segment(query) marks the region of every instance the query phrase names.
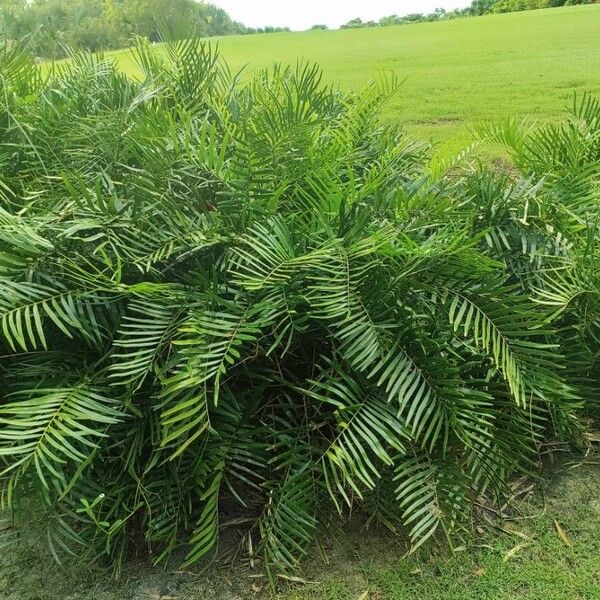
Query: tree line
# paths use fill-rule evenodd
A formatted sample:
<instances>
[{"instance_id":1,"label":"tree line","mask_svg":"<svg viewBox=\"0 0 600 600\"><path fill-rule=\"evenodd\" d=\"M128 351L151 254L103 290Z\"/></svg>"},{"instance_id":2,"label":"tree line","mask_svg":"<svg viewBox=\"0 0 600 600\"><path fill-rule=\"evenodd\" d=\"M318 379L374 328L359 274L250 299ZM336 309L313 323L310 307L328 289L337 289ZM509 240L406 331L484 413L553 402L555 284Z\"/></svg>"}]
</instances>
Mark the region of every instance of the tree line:
<instances>
[{"instance_id":1,"label":"tree line","mask_svg":"<svg viewBox=\"0 0 600 600\"><path fill-rule=\"evenodd\" d=\"M6 40L18 40L27 39L31 50L36 56L60 58L66 55L69 48L76 50L87 50L93 52L121 48L128 45L135 36L145 37L152 42L165 38L180 39L196 36L207 37L235 34L266 33L285 30L287 28L266 27L262 29L249 28L231 19L226 11L211 4L192 0L68 0L0 0L0 37Z\"/></svg>"},{"instance_id":2,"label":"tree line","mask_svg":"<svg viewBox=\"0 0 600 600\"><path fill-rule=\"evenodd\" d=\"M0 0L0 40L28 40L30 51L41 58L62 58L72 49L95 52L125 47L131 43L132 38L139 36L154 42L165 38L174 40L192 37L207 37L237 34L270 33L290 30L280 27L251 28L233 20L225 10L211 4L194 0L68 0ZM377 21L363 21L358 17L342 25L342 29L397 25L420 22L435 21L494 13L517 11L566 5L596 3L600 0L474 0L468 8L449 11L439 8L429 14L415 13L402 16L392 15L384 17ZM327 29L327 25L317 24L311 29Z\"/></svg>"},{"instance_id":3,"label":"tree line","mask_svg":"<svg viewBox=\"0 0 600 600\"><path fill-rule=\"evenodd\" d=\"M395 15L386 16L377 21L363 21L359 18L352 19L340 27L344 29L398 25L420 22L428 22L483 15L493 13L502 13L563 6L567 5L590 4L598 3L600 0L474 0L467 8L448 11L440 7L429 13L413 13L401 16ZM323 25L315 25L312 29L324 29Z\"/></svg>"}]
</instances>

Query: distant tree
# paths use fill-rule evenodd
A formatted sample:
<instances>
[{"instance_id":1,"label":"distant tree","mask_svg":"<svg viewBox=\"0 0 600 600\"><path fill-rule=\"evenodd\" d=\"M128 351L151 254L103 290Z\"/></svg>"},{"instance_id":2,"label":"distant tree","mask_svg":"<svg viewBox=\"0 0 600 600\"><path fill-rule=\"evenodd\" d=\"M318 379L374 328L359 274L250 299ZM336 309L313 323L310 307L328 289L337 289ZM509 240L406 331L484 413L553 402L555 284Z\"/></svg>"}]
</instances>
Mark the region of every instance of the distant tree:
<instances>
[{"instance_id":1,"label":"distant tree","mask_svg":"<svg viewBox=\"0 0 600 600\"><path fill-rule=\"evenodd\" d=\"M403 17L403 21L404 20L408 22L417 22L421 21L425 19L425 15L424 15L420 13L412 13Z\"/></svg>"},{"instance_id":2,"label":"distant tree","mask_svg":"<svg viewBox=\"0 0 600 600\"><path fill-rule=\"evenodd\" d=\"M470 9L470 13L473 15L482 15L490 12L493 7L497 4L499 0L473 0Z\"/></svg>"},{"instance_id":3,"label":"distant tree","mask_svg":"<svg viewBox=\"0 0 600 600\"><path fill-rule=\"evenodd\" d=\"M398 25L402 23L402 18L397 15L391 15L384 17L379 20L379 25L384 26L389 26Z\"/></svg>"},{"instance_id":4,"label":"distant tree","mask_svg":"<svg viewBox=\"0 0 600 600\"><path fill-rule=\"evenodd\" d=\"M595 4L600 2L600 0L499 0L492 5L490 12L500 13L513 12L536 9L557 7L564 6L584 4Z\"/></svg>"},{"instance_id":5,"label":"distant tree","mask_svg":"<svg viewBox=\"0 0 600 600\"><path fill-rule=\"evenodd\" d=\"M353 19L340 27L344 29L380 26L392 26L410 23L427 22L481 15L498 12L510 12L567 5L600 3L600 0L472 0L471 5L466 8L447 11L442 8L437 8L430 14L414 13L403 16L391 15L383 17L376 24L372 21L364 22L359 18Z\"/></svg>"},{"instance_id":6,"label":"distant tree","mask_svg":"<svg viewBox=\"0 0 600 600\"><path fill-rule=\"evenodd\" d=\"M355 18L340 27L343 29L350 28L360 28L366 26L360 18Z\"/></svg>"},{"instance_id":7,"label":"distant tree","mask_svg":"<svg viewBox=\"0 0 600 600\"><path fill-rule=\"evenodd\" d=\"M265 28L259 29L259 32L264 33L271 33L290 32L290 27L268 26L263 27Z\"/></svg>"},{"instance_id":8,"label":"distant tree","mask_svg":"<svg viewBox=\"0 0 600 600\"><path fill-rule=\"evenodd\" d=\"M124 47L133 36L142 36L154 42L166 36L170 39L181 39L196 36L211 36L244 33L246 28L242 25L233 21L224 10L211 4L191 0L0 0L0 29L3 38L17 40L30 36L29 44L37 55L49 57L62 57L66 47L93 51Z\"/></svg>"},{"instance_id":9,"label":"distant tree","mask_svg":"<svg viewBox=\"0 0 600 600\"><path fill-rule=\"evenodd\" d=\"M328 26L324 24L316 24L311 27L311 30L328 30Z\"/></svg>"}]
</instances>

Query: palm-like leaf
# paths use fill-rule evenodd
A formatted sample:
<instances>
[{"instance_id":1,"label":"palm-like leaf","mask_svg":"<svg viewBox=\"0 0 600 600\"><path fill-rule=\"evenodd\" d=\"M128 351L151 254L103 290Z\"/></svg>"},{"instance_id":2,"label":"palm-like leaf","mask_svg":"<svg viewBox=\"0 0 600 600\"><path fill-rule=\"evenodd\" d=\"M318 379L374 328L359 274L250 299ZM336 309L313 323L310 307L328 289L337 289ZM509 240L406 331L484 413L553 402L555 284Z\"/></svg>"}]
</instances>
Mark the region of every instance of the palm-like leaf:
<instances>
[{"instance_id":1,"label":"palm-like leaf","mask_svg":"<svg viewBox=\"0 0 600 600\"><path fill-rule=\"evenodd\" d=\"M218 504L220 487L223 475L223 462L217 468L216 473L203 493L201 499L204 503L203 509L196 525L192 536L189 542L192 547L186 558L186 564L192 564L197 561L214 548L218 541L219 533L219 515Z\"/></svg>"},{"instance_id":2,"label":"palm-like leaf","mask_svg":"<svg viewBox=\"0 0 600 600\"><path fill-rule=\"evenodd\" d=\"M315 515L315 498L314 481L307 464L295 470L291 470L278 482L269 486L267 503L264 514L259 521L259 526L262 543L261 550L270 573L276 574L293 572L298 566L298 561L307 554L317 523Z\"/></svg>"},{"instance_id":3,"label":"palm-like leaf","mask_svg":"<svg viewBox=\"0 0 600 600\"><path fill-rule=\"evenodd\" d=\"M404 452L404 442L409 436L402 421L398 419L395 409L373 394L366 391L364 385L354 380L338 366L334 364L331 371L324 372L322 378L313 382L312 386L307 392L310 396L335 408L335 420L333 424L336 436L328 442L321 459L321 467L326 485L332 499L337 503L338 496L342 497L351 505L348 489L362 497L361 488L374 489L381 470L376 465L381 462L384 467L393 464L390 454L391 449L397 452Z\"/></svg>"},{"instance_id":4,"label":"palm-like leaf","mask_svg":"<svg viewBox=\"0 0 600 600\"><path fill-rule=\"evenodd\" d=\"M451 465L438 461L432 460L425 456L418 456L412 459L400 460L396 468L394 479L398 482L396 494L399 505L403 512L403 522L410 527L410 536L416 549L434 534L440 525L445 525L451 530L455 530L457 525L465 521L469 511L468 494L469 480Z\"/></svg>"},{"instance_id":5,"label":"palm-like leaf","mask_svg":"<svg viewBox=\"0 0 600 600\"><path fill-rule=\"evenodd\" d=\"M49 488L52 482L64 486L66 482L65 466L73 468L87 460L91 452L105 435L104 429L118 421L121 415L112 400L103 394L103 390L95 388L88 383L83 383L71 388L36 389L34 393L17 391L0 409L0 423L4 426L0 434L0 455L12 460L3 473L13 473L13 484L29 467L33 468L43 486Z\"/></svg>"},{"instance_id":6,"label":"palm-like leaf","mask_svg":"<svg viewBox=\"0 0 600 600\"><path fill-rule=\"evenodd\" d=\"M109 376L118 384L125 384L135 389L140 387L145 379L154 369L158 369L158 360L161 353L167 349L177 328L177 317L182 311L175 306L141 299L130 303L128 310L114 343L116 351L113 357L113 362Z\"/></svg>"}]
</instances>

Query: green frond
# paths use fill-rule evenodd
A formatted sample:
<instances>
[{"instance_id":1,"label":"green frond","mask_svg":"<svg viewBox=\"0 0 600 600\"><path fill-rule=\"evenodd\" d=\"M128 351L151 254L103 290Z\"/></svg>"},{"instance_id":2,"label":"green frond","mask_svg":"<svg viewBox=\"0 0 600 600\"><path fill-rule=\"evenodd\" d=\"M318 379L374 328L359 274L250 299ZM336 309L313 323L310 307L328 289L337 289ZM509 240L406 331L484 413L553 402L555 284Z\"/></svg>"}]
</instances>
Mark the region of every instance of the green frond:
<instances>
[{"instance_id":1,"label":"green frond","mask_svg":"<svg viewBox=\"0 0 600 600\"><path fill-rule=\"evenodd\" d=\"M337 499L340 495L350 505L351 500L348 494L351 489L358 497L362 497L361 487L373 489L381 475L378 463L387 466L392 464L390 451L405 452L404 444L410 437L403 422L399 420L393 407L369 392L336 365L332 365L333 372L325 371L321 379L312 382L312 387L306 391L311 397L335 407L334 419L331 424L335 432L333 439L328 441L320 462L326 486L333 501L340 508Z\"/></svg>"},{"instance_id":2,"label":"green frond","mask_svg":"<svg viewBox=\"0 0 600 600\"><path fill-rule=\"evenodd\" d=\"M243 245L236 246L233 250L234 258L230 267L234 283L252 291L256 291L288 283L294 274L309 267L316 267L328 257L327 249L317 249L303 254L297 255L291 233L282 218L275 218L270 220L264 225L256 224L243 238Z\"/></svg>"},{"instance_id":3,"label":"green frond","mask_svg":"<svg viewBox=\"0 0 600 600\"><path fill-rule=\"evenodd\" d=\"M168 351L171 341L177 330L178 320L183 310L173 304L166 304L156 299L149 298L136 300L130 302L113 345L115 349L112 359L109 376L115 385L126 385L134 391L140 387L149 374L159 370L158 361L162 353Z\"/></svg>"},{"instance_id":4,"label":"green frond","mask_svg":"<svg viewBox=\"0 0 600 600\"><path fill-rule=\"evenodd\" d=\"M36 259L50 252L54 249L53 243L39 232L40 226L36 227L34 222L30 222L25 217L14 215L3 209L0 209L0 272L3 276L10 277L17 276L28 269Z\"/></svg>"},{"instance_id":5,"label":"green frond","mask_svg":"<svg viewBox=\"0 0 600 600\"><path fill-rule=\"evenodd\" d=\"M515 323L506 320L516 313L503 306L504 298L494 295L494 291L489 292L484 296L479 289L475 300L469 297L468 293L451 290L449 294L450 298L448 305L448 318L455 332L459 332L464 336L472 336L475 343L488 353L496 366L502 373L509 385L516 402L521 406L526 405L526 390L519 361L513 350L513 346L517 346L520 338L524 338L527 334L526 328L531 327L529 323L519 315L519 321ZM538 349L543 349L548 347L540 344ZM507 290L502 289L504 296ZM537 347L532 345L532 350Z\"/></svg>"},{"instance_id":6,"label":"green frond","mask_svg":"<svg viewBox=\"0 0 600 600\"><path fill-rule=\"evenodd\" d=\"M172 343L177 352L173 368L163 381L160 397L162 409L161 420L163 428L162 446L171 446L178 443L172 457L178 456L210 426L208 403L211 396L213 405L218 404L221 381L229 369L241 361L243 346L255 342L261 330L255 308L248 306L237 314L194 309L184 324L178 328L178 337Z\"/></svg>"},{"instance_id":7,"label":"green frond","mask_svg":"<svg viewBox=\"0 0 600 600\"><path fill-rule=\"evenodd\" d=\"M119 250L123 256L131 260L137 267L146 272L156 269L158 265L167 265L172 264L176 261L180 262L194 255L207 250L219 242L218 236L210 240L203 231L206 226L202 221L197 222L173 214L167 222L155 218L144 224L144 229L137 229L133 232L128 232L128 236L118 240Z\"/></svg>"},{"instance_id":8,"label":"green frond","mask_svg":"<svg viewBox=\"0 0 600 600\"><path fill-rule=\"evenodd\" d=\"M306 556L317 525L315 510L315 485L309 464L294 469L290 469L280 481L269 482L266 487L268 495L265 510L258 523L260 536L260 551L271 578L276 575L290 573L297 569L300 560Z\"/></svg>"},{"instance_id":9,"label":"green frond","mask_svg":"<svg viewBox=\"0 0 600 600\"><path fill-rule=\"evenodd\" d=\"M7 463L2 474L12 474L7 486L12 489L25 472L32 469L44 487L49 488L53 485L66 486L68 471L86 461L101 439L107 437L105 430L122 418L118 404L105 395L104 391L86 382L82 382L78 386L50 389L42 388L17 392L9 396L9 402L0 406L0 455Z\"/></svg>"},{"instance_id":10,"label":"green frond","mask_svg":"<svg viewBox=\"0 0 600 600\"><path fill-rule=\"evenodd\" d=\"M26 351L40 347L47 348L48 323L53 323L67 338L72 338L75 332L90 344L99 345L103 337L102 322L95 314L99 307L101 311L110 300L102 294L100 289L85 288L73 290L60 286L56 288L44 284L28 282L18 282L3 277L1 284L0 297L0 325L3 336L13 350L18 348Z\"/></svg>"},{"instance_id":11,"label":"green frond","mask_svg":"<svg viewBox=\"0 0 600 600\"><path fill-rule=\"evenodd\" d=\"M191 549L188 553L185 560L184 565L189 565L196 562L210 551L214 549L218 542L219 526L219 515L218 504L224 464L217 465L216 473L209 486L202 494L200 499L204 504L202 511L189 542Z\"/></svg>"},{"instance_id":12,"label":"green frond","mask_svg":"<svg viewBox=\"0 0 600 600\"><path fill-rule=\"evenodd\" d=\"M168 447L175 445L171 458L175 458L181 454L210 427L207 393L199 380L203 378L203 373L198 374L195 368L193 359L186 354L182 354L175 368L174 374L164 381L161 396L161 426L163 431L161 444Z\"/></svg>"},{"instance_id":13,"label":"green frond","mask_svg":"<svg viewBox=\"0 0 600 600\"><path fill-rule=\"evenodd\" d=\"M339 344L339 350L346 360L359 370L366 370L382 353L382 338L386 339L386 333L390 326L389 319L379 322L377 313L373 315L362 296L361 285L368 272L375 264L364 258L374 252L373 240L367 239L365 244L359 244L348 250L338 245L330 250L328 260L324 260L322 264L314 267L309 274L310 285L308 295L315 317L328 322Z\"/></svg>"},{"instance_id":14,"label":"green frond","mask_svg":"<svg viewBox=\"0 0 600 600\"><path fill-rule=\"evenodd\" d=\"M403 523L410 528L409 534L411 539L413 552L435 534L439 527L443 526L449 536L457 532L462 524L468 519L470 508L468 479L455 467L446 462L432 459L424 455L411 458L401 458L396 461L394 480L398 482L396 489L396 497L403 514Z\"/></svg>"},{"instance_id":15,"label":"green frond","mask_svg":"<svg viewBox=\"0 0 600 600\"><path fill-rule=\"evenodd\" d=\"M545 332L545 319L534 312L528 299L516 296L503 286L484 289L477 289L475 297L470 290L448 289L446 299L449 319L454 331L466 337L470 337L476 345L485 351L508 384L515 402L520 406L525 407L532 393L544 393L534 380L534 374L544 369L544 373L551 381L554 377L553 371L560 367L561 357L555 345L547 343L544 339ZM562 387L557 376L557 387Z\"/></svg>"},{"instance_id":16,"label":"green frond","mask_svg":"<svg viewBox=\"0 0 600 600\"><path fill-rule=\"evenodd\" d=\"M462 397L461 389L462 385L456 369L440 355L436 353L436 346L431 344L417 355L416 351L410 354L403 348L400 342L396 342L382 357L368 374L368 378L384 391L392 408L411 432L412 437L420 442L424 447L433 448L441 436L443 441L447 438L447 421L450 407L456 399Z\"/></svg>"}]
</instances>

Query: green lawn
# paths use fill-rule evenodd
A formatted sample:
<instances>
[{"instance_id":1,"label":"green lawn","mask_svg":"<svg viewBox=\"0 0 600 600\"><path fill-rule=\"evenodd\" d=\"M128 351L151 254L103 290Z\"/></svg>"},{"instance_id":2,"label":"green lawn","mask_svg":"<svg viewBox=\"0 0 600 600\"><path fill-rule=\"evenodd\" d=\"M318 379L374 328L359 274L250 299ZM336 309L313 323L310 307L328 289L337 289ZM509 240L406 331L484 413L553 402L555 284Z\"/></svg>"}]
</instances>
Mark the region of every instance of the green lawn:
<instances>
[{"instance_id":1,"label":"green lawn","mask_svg":"<svg viewBox=\"0 0 600 600\"><path fill-rule=\"evenodd\" d=\"M546 483L529 498L518 503L512 519L504 523L503 530L488 530L464 550L452 555L444 545L426 547L413 556L403 559L406 544L382 530L365 530L359 519L349 523L344 532L325 540L328 562L316 548L305 567L304 576L309 583L297 584L274 596L280 600L483 600L600 600L600 456L592 457L579 467L577 457L571 457L548 472ZM264 579L256 578L256 573L242 568L189 572L182 572L176 567L157 569L145 564L128 564L120 581L114 582L102 571L91 572L67 565L62 570L53 562L43 541L33 541L0 552L0 599L5 600L241 600L270 597ZM563 536L557 532L556 521Z\"/></svg>"},{"instance_id":2,"label":"green lawn","mask_svg":"<svg viewBox=\"0 0 600 600\"><path fill-rule=\"evenodd\" d=\"M411 132L438 140L460 137L465 126L475 121L514 116L548 120L560 115L574 92L590 91L600 95L600 5L569 7L395 27L370 29L308 32L225 37L219 41L223 55L234 69L247 65L252 69L268 66L276 61L292 64L302 58L318 62L324 70L326 79L345 88L355 88L363 85L379 72L393 72L405 80L402 91L389 109L389 115L404 120ZM113 53L124 69L134 73L135 68L128 51Z\"/></svg>"}]
</instances>

